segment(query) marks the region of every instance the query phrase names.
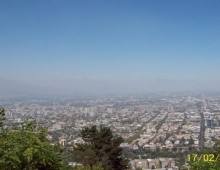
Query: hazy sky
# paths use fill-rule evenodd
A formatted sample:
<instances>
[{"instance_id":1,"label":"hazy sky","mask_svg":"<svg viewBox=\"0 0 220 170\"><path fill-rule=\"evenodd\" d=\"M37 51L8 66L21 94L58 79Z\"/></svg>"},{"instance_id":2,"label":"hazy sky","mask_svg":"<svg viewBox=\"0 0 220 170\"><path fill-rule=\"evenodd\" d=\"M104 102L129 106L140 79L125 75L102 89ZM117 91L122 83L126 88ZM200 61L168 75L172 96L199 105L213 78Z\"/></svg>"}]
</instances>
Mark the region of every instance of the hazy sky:
<instances>
[{"instance_id":1,"label":"hazy sky","mask_svg":"<svg viewBox=\"0 0 220 170\"><path fill-rule=\"evenodd\" d=\"M42 93L48 92L53 93L94 92L138 92L192 90L220 90L220 0L214 0L99 0L21 0L0 0L0 93L8 94L13 93L25 94L31 91Z\"/></svg>"}]
</instances>

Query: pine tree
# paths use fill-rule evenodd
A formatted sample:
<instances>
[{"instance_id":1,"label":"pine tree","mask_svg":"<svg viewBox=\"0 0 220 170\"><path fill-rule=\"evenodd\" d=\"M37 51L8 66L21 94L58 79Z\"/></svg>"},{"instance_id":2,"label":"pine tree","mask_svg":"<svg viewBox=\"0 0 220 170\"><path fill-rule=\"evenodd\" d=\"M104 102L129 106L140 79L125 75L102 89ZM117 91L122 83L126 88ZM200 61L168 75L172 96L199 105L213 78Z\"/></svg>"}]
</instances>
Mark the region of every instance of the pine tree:
<instances>
[{"instance_id":1,"label":"pine tree","mask_svg":"<svg viewBox=\"0 0 220 170\"><path fill-rule=\"evenodd\" d=\"M100 129L97 129L96 125L91 127L87 127L83 128L81 132L81 135L82 139L86 142L83 144L77 144L74 149L73 154L73 160L82 164L91 166L97 164L101 164L104 169L105 170L124 170L128 168L128 160L121 158L122 148L120 148L120 145L123 141L122 137L117 137L113 136L113 134L110 128L106 127L100 127Z\"/></svg>"}]
</instances>

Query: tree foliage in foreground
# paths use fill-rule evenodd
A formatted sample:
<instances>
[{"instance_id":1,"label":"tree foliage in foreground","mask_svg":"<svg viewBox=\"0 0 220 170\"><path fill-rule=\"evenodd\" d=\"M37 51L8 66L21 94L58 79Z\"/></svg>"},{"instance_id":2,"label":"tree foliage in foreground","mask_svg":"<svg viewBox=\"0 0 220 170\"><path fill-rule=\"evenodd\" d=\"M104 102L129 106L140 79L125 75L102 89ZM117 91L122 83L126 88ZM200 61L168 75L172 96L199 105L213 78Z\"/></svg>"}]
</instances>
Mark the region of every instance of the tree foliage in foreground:
<instances>
[{"instance_id":1,"label":"tree foliage in foreground","mask_svg":"<svg viewBox=\"0 0 220 170\"><path fill-rule=\"evenodd\" d=\"M95 126L91 126L93 127L87 127L83 128L81 132L81 136L85 143L83 144L78 144L74 147L73 156L73 160L76 162L91 166L94 165L101 164L104 170L124 170L128 168L128 160L121 158L122 148L119 147L120 145L123 141L122 137L114 137L112 132L110 128L106 127L100 127L100 129L99 129Z\"/></svg>"},{"instance_id":2,"label":"tree foliage in foreground","mask_svg":"<svg viewBox=\"0 0 220 170\"><path fill-rule=\"evenodd\" d=\"M219 163L213 162L208 162L200 161L198 162L190 163L191 168L190 166L189 170L220 170L220 166Z\"/></svg>"},{"instance_id":3,"label":"tree foliage in foreground","mask_svg":"<svg viewBox=\"0 0 220 170\"><path fill-rule=\"evenodd\" d=\"M24 122L20 127L16 127L13 129L8 130L3 127L4 126L3 122L5 117L4 109L0 109L0 150L0 169L5 170L59 170L68 169L68 164L64 163L62 154L56 149L57 147L52 146L47 140L46 135L47 137L46 129L41 127L37 128L36 126L36 122Z\"/></svg>"},{"instance_id":4,"label":"tree foliage in foreground","mask_svg":"<svg viewBox=\"0 0 220 170\"><path fill-rule=\"evenodd\" d=\"M216 141L214 148L214 153L215 157L214 155L215 160L213 162L209 161L206 162L202 161L194 162L190 162L190 170L220 170L220 141L218 141L220 140Z\"/></svg>"}]
</instances>

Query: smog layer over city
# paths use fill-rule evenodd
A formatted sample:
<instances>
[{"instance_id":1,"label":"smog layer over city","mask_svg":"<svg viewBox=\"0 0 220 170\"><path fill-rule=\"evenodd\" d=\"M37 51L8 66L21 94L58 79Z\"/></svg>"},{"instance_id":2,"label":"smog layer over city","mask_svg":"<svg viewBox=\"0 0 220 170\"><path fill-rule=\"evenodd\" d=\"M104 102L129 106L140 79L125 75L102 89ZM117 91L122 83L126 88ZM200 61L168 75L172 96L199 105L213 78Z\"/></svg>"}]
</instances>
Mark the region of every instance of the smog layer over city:
<instances>
[{"instance_id":1,"label":"smog layer over city","mask_svg":"<svg viewBox=\"0 0 220 170\"><path fill-rule=\"evenodd\" d=\"M97 1L85 0L37 0L7 0L0 2L0 121L0 169L17 170L29 169L74 170L176 170L188 169L193 170L214 170L220 169L220 32L220 1L196 0L175 1L171 0L125 0L118 1L114 0Z\"/></svg>"}]
</instances>

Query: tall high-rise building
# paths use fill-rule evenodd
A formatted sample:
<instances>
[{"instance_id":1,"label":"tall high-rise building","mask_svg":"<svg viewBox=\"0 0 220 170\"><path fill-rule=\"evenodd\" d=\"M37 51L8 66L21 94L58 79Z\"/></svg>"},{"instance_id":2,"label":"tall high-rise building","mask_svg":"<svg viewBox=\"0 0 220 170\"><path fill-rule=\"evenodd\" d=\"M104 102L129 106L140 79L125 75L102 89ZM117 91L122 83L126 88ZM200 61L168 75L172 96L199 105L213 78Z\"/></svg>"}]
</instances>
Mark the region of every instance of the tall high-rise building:
<instances>
[{"instance_id":1,"label":"tall high-rise building","mask_svg":"<svg viewBox=\"0 0 220 170\"><path fill-rule=\"evenodd\" d=\"M220 120L218 120L218 127L220 127Z\"/></svg>"},{"instance_id":2,"label":"tall high-rise building","mask_svg":"<svg viewBox=\"0 0 220 170\"><path fill-rule=\"evenodd\" d=\"M209 128L213 128L214 126L214 120L209 118L207 121L207 127Z\"/></svg>"}]
</instances>

